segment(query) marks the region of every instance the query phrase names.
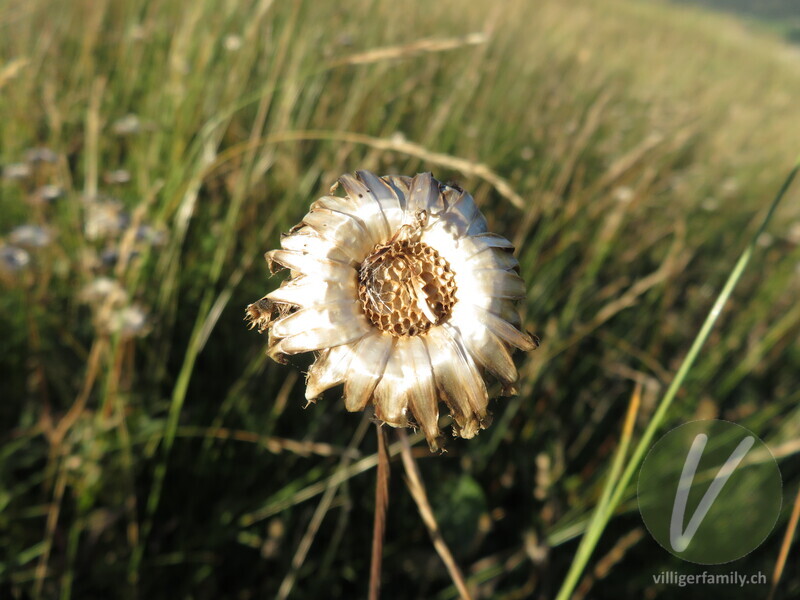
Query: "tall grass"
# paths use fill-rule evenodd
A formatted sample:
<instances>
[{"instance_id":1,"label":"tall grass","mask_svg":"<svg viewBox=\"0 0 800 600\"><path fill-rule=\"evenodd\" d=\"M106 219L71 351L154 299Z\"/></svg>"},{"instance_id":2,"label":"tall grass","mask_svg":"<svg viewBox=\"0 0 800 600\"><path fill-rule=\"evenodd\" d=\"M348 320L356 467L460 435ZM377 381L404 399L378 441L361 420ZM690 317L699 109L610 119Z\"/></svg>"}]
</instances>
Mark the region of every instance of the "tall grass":
<instances>
[{"instance_id":1,"label":"tall grass","mask_svg":"<svg viewBox=\"0 0 800 600\"><path fill-rule=\"evenodd\" d=\"M409 174L428 169L471 190L495 230L514 239L529 292L523 319L544 345L522 363L521 395L494 403L495 423L474 441L452 441L441 458L416 453L438 523L477 598L555 597L571 566L620 444L620 431L634 384L643 386L632 441L644 431L741 250L798 151L800 76L796 55L766 35L748 31L731 19L656 4L621 1L461 3L360 1L342 5L307 1L171 2L9 0L0 9L0 166L25 161L26 149L47 147L57 154L22 180L0 180L0 235L12 246L15 226L33 224L50 230L52 242L31 250L27 268L1 271L0 320L0 596L13 598L166 597L271 597L289 578L296 597L362 597L367 590L373 501L369 472L377 463L375 445L356 415L347 414L336 394L305 410L297 370L267 362L262 340L242 327L242 308L278 283L267 279L261 257L341 173L358 168ZM743 275L669 410L658 418L665 427L693 418L718 417L740 422L763 437L778 455L788 494L798 489L798 367L800 223L796 191L790 191ZM645 534L628 486L616 491L617 514L609 521L575 593L589 597L676 596L684 590L658 589L649 575L680 566ZM400 477L394 477L383 564L383 590L401 589L416 597L457 597ZM98 206L118 209L128 216L107 236L87 235ZM771 573L781 546L776 534L741 567ZM100 276L118 282L127 300L87 293ZM119 327L126 307L146 314L146 328ZM780 583L787 597L800 590L798 575L787 568ZM38 200L46 183L64 190L54 203ZM388 451L396 470L400 445L390 437ZM118 169L130 174L128 183L113 183Z\"/></svg>"}]
</instances>

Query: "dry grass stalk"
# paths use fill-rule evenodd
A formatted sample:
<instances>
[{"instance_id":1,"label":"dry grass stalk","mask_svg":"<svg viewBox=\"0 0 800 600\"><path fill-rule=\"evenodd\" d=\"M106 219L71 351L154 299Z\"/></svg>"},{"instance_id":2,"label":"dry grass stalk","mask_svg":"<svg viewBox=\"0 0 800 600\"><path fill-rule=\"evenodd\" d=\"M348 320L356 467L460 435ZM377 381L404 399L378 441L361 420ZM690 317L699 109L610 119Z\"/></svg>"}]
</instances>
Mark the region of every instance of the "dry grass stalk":
<instances>
[{"instance_id":1,"label":"dry grass stalk","mask_svg":"<svg viewBox=\"0 0 800 600\"><path fill-rule=\"evenodd\" d=\"M773 574L771 587L768 600L772 600L775 596L776 591L782 577L792 542L800 520L800 489L796 496L792 512L781 547Z\"/></svg>"},{"instance_id":2,"label":"dry grass stalk","mask_svg":"<svg viewBox=\"0 0 800 600\"><path fill-rule=\"evenodd\" d=\"M232 146L219 154L215 161L210 161L204 172L205 178L229 161L246 152L253 146L295 141L318 140L347 142L366 146L378 150L396 152L419 159L427 163L462 173L467 176L477 177L489 184L504 198L517 208L525 209L527 204L520 194L516 192L510 182L502 177L484 163L477 162L449 154L432 151L422 145L409 141L398 135L387 138L380 138L353 132L325 130L293 130L273 133L256 140L251 140Z\"/></svg>"},{"instance_id":3,"label":"dry grass stalk","mask_svg":"<svg viewBox=\"0 0 800 600\"><path fill-rule=\"evenodd\" d=\"M407 478L406 482L409 490L417 506L423 521L433 542L434 547L444 563L453 582L457 589L462 600L471 600L471 596L465 579L442 535L428 498L426 490L409 442L405 430L399 429L398 433L401 444L401 455Z\"/></svg>"},{"instance_id":4,"label":"dry grass stalk","mask_svg":"<svg viewBox=\"0 0 800 600\"><path fill-rule=\"evenodd\" d=\"M291 568L282 581L277 596L280 600L284 600L289 597L296 582L300 570L305 562L314 540L327 513L330 509L337 493L341 482L330 479L324 493L292 558ZM352 452L359 446L369 425L369 420L365 415L348 445L348 451ZM349 453L345 453L339 461L338 472L347 467L351 461Z\"/></svg>"},{"instance_id":5,"label":"dry grass stalk","mask_svg":"<svg viewBox=\"0 0 800 600\"><path fill-rule=\"evenodd\" d=\"M409 58L420 54L447 51L469 46L479 45L485 43L489 37L485 33L475 32L463 36L448 38L425 39L402 45L372 49L365 52L353 54L333 61L328 66L357 65L363 65L382 61Z\"/></svg>"}]
</instances>

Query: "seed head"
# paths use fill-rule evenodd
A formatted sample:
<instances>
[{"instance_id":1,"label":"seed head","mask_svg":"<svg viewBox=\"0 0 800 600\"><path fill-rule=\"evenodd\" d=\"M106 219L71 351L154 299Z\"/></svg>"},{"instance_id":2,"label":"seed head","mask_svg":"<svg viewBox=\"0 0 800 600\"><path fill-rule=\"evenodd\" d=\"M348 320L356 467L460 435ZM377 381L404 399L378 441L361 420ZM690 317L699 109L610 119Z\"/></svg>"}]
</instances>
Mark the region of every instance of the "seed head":
<instances>
[{"instance_id":1,"label":"seed head","mask_svg":"<svg viewBox=\"0 0 800 600\"><path fill-rule=\"evenodd\" d=\"M489 424L487 381L498 380L505 392L512 392L518 375L511 357L514 348L533 350L538 342L522 330L515 303L526 296L511 242L487 231L486 223L468 192L439 182L428 173L410 177L377 176L364 170L338 179L345 196L328 195L314 202L302 222L281 238L281 249L266 253L270 270L289 269L289 277L279 288L246 308L250 327L269 334L268 354L283 363L289 355L314 352L316 357L307 375L306 399L313 401L326 389L343 384L345 407L357 412L372 404L378 419L394 427L421 426L432 449L440 447L439 403L443 401L452 415L455 434L468 439Z\"/></svg>"}]
</instances>

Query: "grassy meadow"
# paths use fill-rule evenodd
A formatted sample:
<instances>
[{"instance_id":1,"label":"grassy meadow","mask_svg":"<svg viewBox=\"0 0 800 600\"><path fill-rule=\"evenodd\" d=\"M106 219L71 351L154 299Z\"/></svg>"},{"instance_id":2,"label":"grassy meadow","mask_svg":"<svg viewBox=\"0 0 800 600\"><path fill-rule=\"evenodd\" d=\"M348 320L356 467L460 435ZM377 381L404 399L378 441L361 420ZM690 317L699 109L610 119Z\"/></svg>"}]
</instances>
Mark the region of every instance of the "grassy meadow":
<instances>
[{"instance_id":1,"label":"grassy meadow","mask_svg":"<svg viewBox=\"0 0 800 600\"><path fill-rule=\"evenodd\" d=\"M280 283L269 277L263 256L342 173L359 169L397 175L429 171L472 192L493 230L514 241L529 294L521 309L525 326L543 340L540 350L520 358L520 395L492 401L493 425L472 440L451 439L443 455L431 455L420 433L411 435L413 450L443 536L476 598L627 598L707 598L708 588L655 585L652 576L662 571L766 573L768 585L716 589L727 598L767 598L800 485L800 184L791 188L764 232L757 229L800 151L800 52L766 30L684 6L629 0L428 2L271 0L149 0L4 0L0 10L0 599L366 598L373 526L376 442L369 415L346 413L338 389L304 409L303 359L284 367L265 357L266 338L246 329L243 308ZM784 476L784 508L775 530L761 547L737 563L707 568L674 559L649 536L636 507L636 477L615 489L616 504L585 565L572 566L621 446L639 443L739 256L754 237L755 252L675 398L656 422L658 435L688 420L717 417L743 424L769 443ZM392 476L383 569L383 597L445 600L459 596L406 487L395 431L389 431ZM795 541L773 598L800 596L800 548ZM631 437L621 434L636 386L641 390Z\"/></svg>"}]
</instances>

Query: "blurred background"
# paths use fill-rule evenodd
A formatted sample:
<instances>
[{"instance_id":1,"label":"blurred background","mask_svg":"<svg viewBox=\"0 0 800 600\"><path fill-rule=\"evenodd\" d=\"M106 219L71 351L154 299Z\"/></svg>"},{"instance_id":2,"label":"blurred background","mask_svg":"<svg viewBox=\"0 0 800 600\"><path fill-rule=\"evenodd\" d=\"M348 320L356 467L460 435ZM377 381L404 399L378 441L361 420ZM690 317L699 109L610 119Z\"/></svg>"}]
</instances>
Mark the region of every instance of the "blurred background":
<instances>
[{"instance_id":1,"label":"blurred background","mask_svg":"<svg viewBox=\"0 0 800 600\"><path fill-rule=\"evenodd\" d=\"M244 327L244 308L281 282L268 276L263 256L342 173L358 169L408 175L427 170L472 192L494 231L514 240L530 296L522 308L525 326L542 338L542 348L520 359L520 396L493 401L494 424L473 440L450 440L445 455L431 455L417 434L414 449L436 516L476 598L553 598L561 586L608 473L634 386L643 386L633 441L642 433L735 262L797 157L800 126L800 10L792 0L671 3L640 0L364 1L2 0L0 12L0 598L358 598L367 596L377 441L367 415L345 413L338 389L304 410L302 371L265 358L266 339ZM656 585L652 575L665 571L773 574L800 484L800 212L796 185L758 241L758 250L664 422L663 431L699 417L729 419L754 430L776 454L784 479L784 509L773 533L758 550L734 564L704 568L673 558L648 535L637 508L634 479L575 590L575 598L765 598L770 586L706 588ZM404 482L394 432L388 432L394 453L383 574L385 598L457 598L457 592L434 549ZM800 597L799 549L795 542L774 598Z\"/></svg>"}]
</instances>

